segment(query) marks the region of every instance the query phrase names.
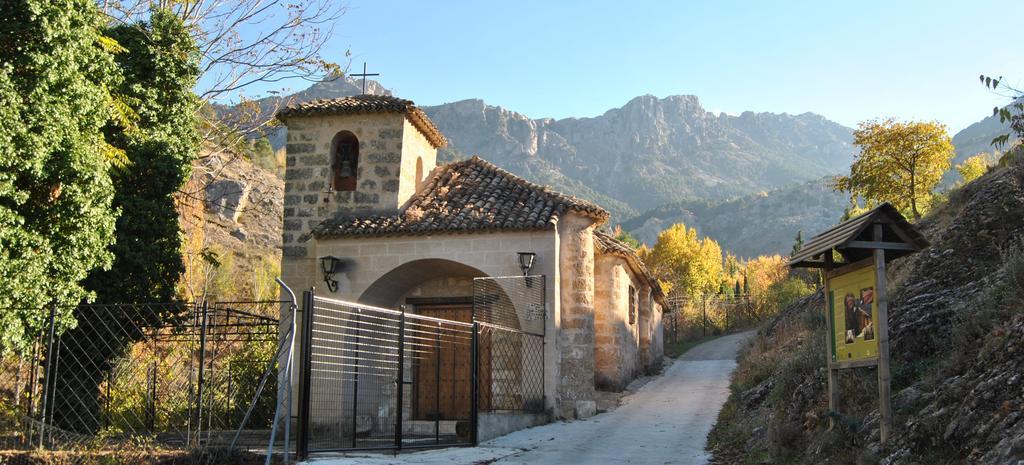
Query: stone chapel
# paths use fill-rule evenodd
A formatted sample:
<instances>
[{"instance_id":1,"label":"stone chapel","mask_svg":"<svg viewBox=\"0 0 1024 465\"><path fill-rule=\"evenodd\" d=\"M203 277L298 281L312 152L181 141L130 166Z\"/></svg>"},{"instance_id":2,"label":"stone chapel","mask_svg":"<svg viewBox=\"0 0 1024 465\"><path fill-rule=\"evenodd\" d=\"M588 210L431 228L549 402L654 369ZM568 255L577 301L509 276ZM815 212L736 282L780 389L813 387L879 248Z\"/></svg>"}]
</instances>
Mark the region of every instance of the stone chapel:
<instances>
[{"instance_id":1,"label":"stone chapel","mask_svg":"<svg viewBox=\"0 0 1024 465\"><path fill-rule=\"evenodd\" d=\"M587 417L596 413L595 390L620 390L637 376L660 367L663 355L662 322L663 294L642 261L630 247L598 229L610 218L608 212L595 204L531 183L478 157L438 165L438 150L448 142L429 117L411 101L389 96L363 95L295 104L283 109L276 116L287 128L282 278L295 291L316 287L317 295L387 308L403 305L411 312L429 313L434 305L451 309L465 304L475 277L522 276L520 253L534 254L530 275L544 276L546 325L544 339L544 404L549 417L567 419ZM334 275L335 285L326 287L320 259L335 256L344 266Z\"/></svg>"}]
</instances>

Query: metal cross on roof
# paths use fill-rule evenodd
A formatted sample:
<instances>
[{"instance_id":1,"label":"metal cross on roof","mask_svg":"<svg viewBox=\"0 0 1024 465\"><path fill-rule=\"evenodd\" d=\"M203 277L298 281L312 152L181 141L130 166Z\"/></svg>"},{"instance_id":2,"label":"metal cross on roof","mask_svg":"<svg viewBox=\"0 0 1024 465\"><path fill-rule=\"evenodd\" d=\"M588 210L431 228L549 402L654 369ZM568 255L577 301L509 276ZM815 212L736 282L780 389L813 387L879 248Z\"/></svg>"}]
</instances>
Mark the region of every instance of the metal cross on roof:
<instances>
[{"instance_id":1,"label":"metal cross on roof","mask_svg":"<svg viewBox=\"0 0 1024 465\"><path fill-rule=\"evenodd\" d=\"M362 77L362 94L366 95L366 77L371 76L379 76L379 73L375 73L367 74L367 68L365 61L363 64L363 73L359 74L350 74L350 76L355 77Z\"/></svg>"}]
</instances>

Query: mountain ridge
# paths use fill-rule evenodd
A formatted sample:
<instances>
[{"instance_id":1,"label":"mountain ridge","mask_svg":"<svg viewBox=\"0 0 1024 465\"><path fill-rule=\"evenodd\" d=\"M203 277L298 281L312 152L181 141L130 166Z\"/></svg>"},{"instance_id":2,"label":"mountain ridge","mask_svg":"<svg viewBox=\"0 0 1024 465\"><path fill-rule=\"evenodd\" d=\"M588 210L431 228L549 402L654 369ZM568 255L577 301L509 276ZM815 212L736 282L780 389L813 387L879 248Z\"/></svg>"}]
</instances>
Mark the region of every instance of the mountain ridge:
<instances>
[{"instance_id":1,"label":"mountain ridge","mask_svg":"<svg viewBox=\"0 0 1024 465\"><path fill-rule=\"evenodd\" d=\"M845 197L822 187L821 178L847 172L853 157L852 130L812 111L798 114L744 111L736 115L705 110L698 96L682 94L660 97L645 93L593 117L534 118L478 98L463 99L438 105L420 106L452 143L439 151L439 162L457 161L476 154L523 178L598 203L613 213L612 224L621 223L649 244L656 238L655 226L682 221L721 241L724 246L744 256L787 252L797 229L809 233L836 220L825 213L825 209L843 210ZM347 77L318 83L292 95L270 97L257 101L263 111L272 111L283 104L319 98L333 98L361 93L361 82ZM987 134L1000 128L988 118L958 133L953 141L973 140L979 147L958 147L957 161L985 148L978 144L992 140ZM273 127L266 134L276 150L285 145L285 127ZM770 233L751 235L743 223L734 221L738 214ZM367 80L368 94L392 94L377 81ZM787 199L795 205L785 209L771 198ZM801 210L798 205L812 205L816 208Z\"/></svg>"}]
</instances>

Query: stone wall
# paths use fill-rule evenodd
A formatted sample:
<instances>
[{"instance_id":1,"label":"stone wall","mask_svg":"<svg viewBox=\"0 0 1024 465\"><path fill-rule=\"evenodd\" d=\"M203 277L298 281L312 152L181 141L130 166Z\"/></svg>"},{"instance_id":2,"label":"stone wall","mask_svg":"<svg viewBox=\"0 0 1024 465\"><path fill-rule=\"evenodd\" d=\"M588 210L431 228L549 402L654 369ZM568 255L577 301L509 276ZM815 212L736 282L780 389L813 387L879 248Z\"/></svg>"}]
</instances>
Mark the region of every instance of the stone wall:
<instances>
[{"instance_id":1,"label":"stone wall","mask_svg":"<svg viewBox=\"0 0 1024 465\"><path fill-rule=\"evenodd\" d=\"M595 262L595 386L601 390L621 391L631 381L637 377L641 370L639 343L640 321L629 322L629 290L630 286L639 291L642 289L640 282L632 273L626 260L617 255L597 255Z\"/></svg>"},{"instance_id":2,"label":"stone wall","mask_svg":"<svg viewBox=\"0 0 1024 465\"><path fill-rule=\"evenodd\" d=\"M664 355L664 332L662 306L653 298L650 286L646 286L641 291L640 320L640 358L644 371L650 374L660 370Z\"/></svg>"},{"instance_id":3,"label":"stone wall","mask_svg":"<svg viewBox=\"0 0 1024 465\"><path fill-rule=\"evenodd\" d=\"M561 360L561 372L558 387L558 403L555 414L560 418L586 418L596 413L594 377L594 256L593 230L595 226L593 220L571 213L563 216L559 222L561 286L561 326L558 337Z\"/></svg>"},{"instance_id":4,"label":"stone wall","mask_svg":"<svg viewBox=\"0 0 1024 465\"><path fill-rule=\"evenodd\" d=\"M286 259L309 257L308 234L314 227L325 219L353 214L394 211L401 207L414 193L419 180L415 178L417 160L421 160L423 178L436 165L436 151L400 112L376 114L295 117L287 120L288 132L287 136L284 211L283 253ZM348 192L330 192L332 142L336 134L347 129L359 139L359 156L356 191Z\"/></svg>"}]
</instances>

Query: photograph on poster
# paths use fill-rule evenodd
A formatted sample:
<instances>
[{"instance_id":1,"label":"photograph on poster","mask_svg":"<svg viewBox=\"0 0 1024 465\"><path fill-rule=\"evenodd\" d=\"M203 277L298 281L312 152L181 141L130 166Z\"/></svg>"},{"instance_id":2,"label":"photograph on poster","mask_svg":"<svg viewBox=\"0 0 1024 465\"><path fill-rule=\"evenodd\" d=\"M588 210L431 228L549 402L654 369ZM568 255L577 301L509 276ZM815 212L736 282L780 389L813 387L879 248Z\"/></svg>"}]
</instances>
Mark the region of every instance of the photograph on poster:
<instances>
[{"instance_id":1,"label":"photograph on poster","mask_svg":"<svg viewBox=\"0 0 1024 465\"><path fill-rule=\"evenodd\" d=\"M874 322L877 316L875 301L875 270L873 266L864 266L846 273L831 277L829 283L830 323L832 327L835 360L844 361L870 359L876 357L878 353Z\"/></svg>"}]
</instances>

